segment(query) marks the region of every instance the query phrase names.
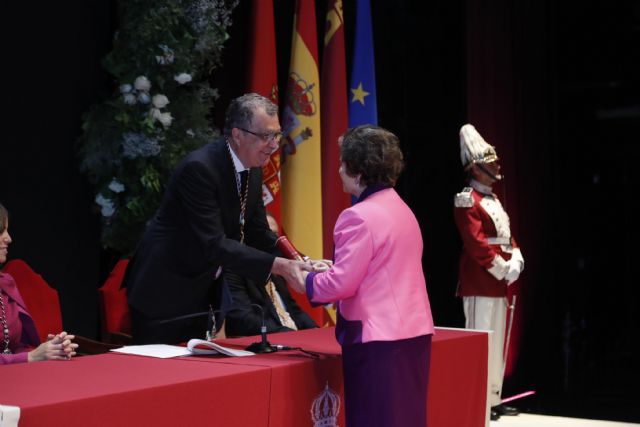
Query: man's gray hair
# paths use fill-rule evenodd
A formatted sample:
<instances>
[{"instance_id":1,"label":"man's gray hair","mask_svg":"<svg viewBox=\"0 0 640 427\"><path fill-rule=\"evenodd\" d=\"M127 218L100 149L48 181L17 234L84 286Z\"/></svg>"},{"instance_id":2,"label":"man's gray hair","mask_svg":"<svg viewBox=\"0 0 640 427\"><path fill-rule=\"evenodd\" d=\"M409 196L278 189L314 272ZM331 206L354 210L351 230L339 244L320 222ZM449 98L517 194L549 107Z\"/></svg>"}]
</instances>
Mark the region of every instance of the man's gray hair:
<instances>
[{"instance_id":1,"label":"man's gray hair","mask_svg":"<svg viewBox=\"0 0 640 427\"><path fill-rule=\"evenodd\" d=\"M232 128L249 128L256 110L261 109L269 116L273 116L278 114L278 107L271 101L265 97L255 93L248 93L232 100L232 101L227 109L224 128L224 135L230 136Z\"/></svg>"}]
</instances>

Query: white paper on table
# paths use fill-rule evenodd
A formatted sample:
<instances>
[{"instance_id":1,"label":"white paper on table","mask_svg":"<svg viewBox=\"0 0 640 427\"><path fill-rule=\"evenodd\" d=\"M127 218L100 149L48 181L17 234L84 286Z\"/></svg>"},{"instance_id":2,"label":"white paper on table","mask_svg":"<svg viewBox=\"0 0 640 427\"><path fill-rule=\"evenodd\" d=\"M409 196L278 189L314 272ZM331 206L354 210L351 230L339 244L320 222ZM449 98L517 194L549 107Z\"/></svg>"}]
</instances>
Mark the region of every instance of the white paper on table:
<instances>
[{"instance_id":1,"label":"white paper on table","mask_svg":"<svg viewBox=\"0 0 640 427\"><path fill-rule=\"evenodd\" d=\"M160 358L169 358L181 356L188 356L192 354L186 347L177 346L162 344L153 344L151 345L146 345L126 346L111 350L112 352Z\"/></svg>"},{"instance_id":2,"label":"white paper on table","mask_svg":"<svg viewBox=\"0 0 640 427\"><path fill-rule=\"evenodd\" d=\"M20 408L16 406L0 405L0 427L17 427L19 422L20 414Z\"/></svg>"}]
</instances>

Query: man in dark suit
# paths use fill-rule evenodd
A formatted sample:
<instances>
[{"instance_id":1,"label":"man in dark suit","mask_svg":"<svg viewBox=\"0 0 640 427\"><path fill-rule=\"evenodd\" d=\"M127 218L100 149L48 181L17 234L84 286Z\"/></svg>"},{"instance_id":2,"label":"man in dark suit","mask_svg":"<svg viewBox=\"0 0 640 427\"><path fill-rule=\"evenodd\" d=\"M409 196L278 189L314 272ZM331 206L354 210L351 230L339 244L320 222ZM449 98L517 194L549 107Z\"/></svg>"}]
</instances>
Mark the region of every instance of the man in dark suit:
<instances>
[{"instance_id":1,"label":"man in dark suit","mask_svg":"<svg viewBox=\"0 0 640 427\"><path fill-rule=\"evenodd\" d=\"M226 277L233 303L226 317L226 333L230 336L244 336L260 334L263 321L268 333L315 328L319 326L300 308L291 295L284 279L280 276L272 275L270 280L259 282L252 280L246 279L237 274L230 272ZM267 219L270 229L279 236L279 227L274 217L267 212Z\"/></svg>"},{"instance_id":2,"label":"man in dark suit","mask_svg":"<svg viewBox=\"0 0 640 427\"><path fill-rule=\"evenodd\" d=\"M317 324L300 308L291 295L283 278L279 276L273 276L270 280L273 284L275 292L268 288L272 285L268 282L259 282L243 278L232 273L227 278L229 289L233 299L233 304L226 316L226 335L231 336L239 336L260 335L263 318L268 333L317 328ZM285 312L275 305L280 303ZM274 302L273 298L279 298L279 303Z\"/></svg>"},{"instance_id":3,"label":"man in dark suit","mask_svg":"<svg viewBox=\"0 0 640 427\"><path fill-rule=\"evenodd\" d=\"M189 154L176 168L167 186L161 205L148 226L125 274L124 284L127 288L129 305L131 310L133 339L135 343L175 343L202 336L207 327L207 319L203 316L187 317L195 313L206 312L211 304L216 307L228 303L228 293L223 291L223 271L232 269L248 279L260 282L266 281L270 273L279 274L289 281L301 280L302 271L312 269L309 264L277 257L276 237L268 228L262 198L262 167L278 147L282 135L277 113L277 106L258 94L247 94L233 100L227 109L223 137Z\"/></svg>"}]
</instances>

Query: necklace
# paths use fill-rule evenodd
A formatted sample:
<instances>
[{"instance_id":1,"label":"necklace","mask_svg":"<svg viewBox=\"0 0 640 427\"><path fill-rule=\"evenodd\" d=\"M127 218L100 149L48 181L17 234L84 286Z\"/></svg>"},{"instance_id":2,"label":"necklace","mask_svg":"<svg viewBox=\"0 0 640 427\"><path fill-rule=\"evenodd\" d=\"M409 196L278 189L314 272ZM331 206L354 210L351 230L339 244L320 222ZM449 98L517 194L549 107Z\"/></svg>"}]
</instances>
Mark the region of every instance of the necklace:
<instances>
[{"instance_id":1,"label":"necklace","mask_svg":"<svg viewBox=\"0 0 640 427\"><path fill-rule=\"evenodd\" d=\"M245 216L249 182L250 173L250 169L246 170L247 174L247 178L243 189L241 184L240 175L236 168L233 160L233 156L231 153L231 149L229 141L227 139L227 147L231 160L234 170L234 174L236 181L236 185L240 202L240 214L239 218L240 230L240 243L244 243L244 234Z\"/></svg>"},{"instance_id":2,"label":"necklace","mask_svg":"<svg viewBox=\"0 0 640 427\"><path fill-rule=\"evenodd\" d=\"M296 325L289 312L287 312L281 301L276 293L277 293L274 282L270 279L269 279L266 286L266 290L268 295L272 302L282 325L289 328L293 330L297 330L298 329Z\"/></svg>"},{"instance_id":3,"label":"necklace","mask_svg":"<svg viewBox=\"0 0 640 427\"><path fill-rule=\"evenodd\" d=\"M1 291L0 294L0 304L1 320L3 331L4 344L4 348L3 353L6 354L11 354L11 350L9 348L10 337L9 336L9 331L7 322L5 309L4 302L4 298Z\"/></svg>"}]
</instances>

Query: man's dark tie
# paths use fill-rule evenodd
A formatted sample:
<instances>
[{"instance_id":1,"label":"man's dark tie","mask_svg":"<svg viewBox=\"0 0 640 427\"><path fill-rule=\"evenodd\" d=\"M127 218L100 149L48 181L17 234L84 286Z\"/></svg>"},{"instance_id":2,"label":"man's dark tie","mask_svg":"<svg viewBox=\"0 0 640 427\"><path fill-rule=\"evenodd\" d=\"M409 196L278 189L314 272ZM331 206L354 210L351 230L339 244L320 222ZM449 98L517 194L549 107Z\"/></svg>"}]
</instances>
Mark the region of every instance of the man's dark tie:
<instances>
[{"instance_id":1,"label":"man's dark tie","mask_svg":"<svg viewBox=\"0 0 640 427\"><path fill-rule=\"evenodd\" d=\"M240 178L241 186L240 193L242 194L244 191L246 187L248 176L248 170L243 170L245 171L240 172Z\"/></svg>"}]
</instances>

